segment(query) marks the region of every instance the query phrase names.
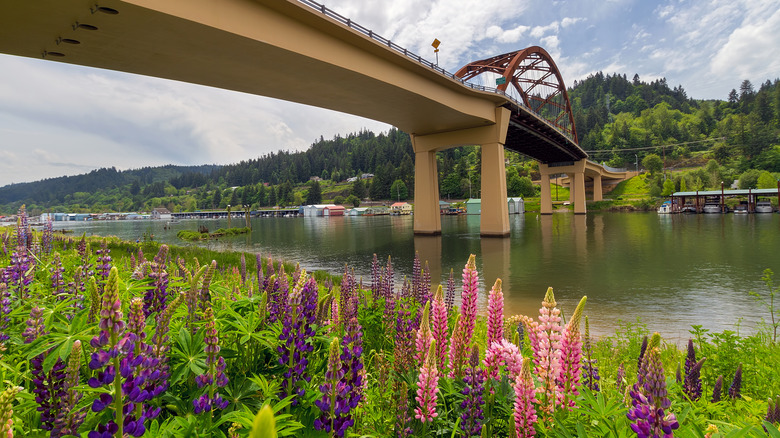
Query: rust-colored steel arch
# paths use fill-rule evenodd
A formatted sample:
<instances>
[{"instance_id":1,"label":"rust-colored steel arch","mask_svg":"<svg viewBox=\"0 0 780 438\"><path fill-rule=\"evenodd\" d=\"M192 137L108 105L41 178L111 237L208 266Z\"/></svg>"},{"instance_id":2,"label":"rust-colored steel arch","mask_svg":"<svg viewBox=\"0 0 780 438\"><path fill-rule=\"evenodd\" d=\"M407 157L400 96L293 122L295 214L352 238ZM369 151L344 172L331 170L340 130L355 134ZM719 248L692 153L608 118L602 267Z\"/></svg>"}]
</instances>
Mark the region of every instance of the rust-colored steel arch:
<instances>
[{"instance_id":1,"label":"rust-colored steel arch","mask_svg":"<svg viewBox=\"0 0 780 438\"><path fill-rule=\"evenodd\" d=\"M504 83L495 86L499 90L505 92L510 84L514 87L525 105L537 114L551 123L576 143L578 143L574 119L567 91L559 70L550 55L542 48L538 46L533 46L525 49L469 63L454 74L465 80L471 79L483 73L489 72L497 74L504 78Z\"/></svg>"}]
</instances>

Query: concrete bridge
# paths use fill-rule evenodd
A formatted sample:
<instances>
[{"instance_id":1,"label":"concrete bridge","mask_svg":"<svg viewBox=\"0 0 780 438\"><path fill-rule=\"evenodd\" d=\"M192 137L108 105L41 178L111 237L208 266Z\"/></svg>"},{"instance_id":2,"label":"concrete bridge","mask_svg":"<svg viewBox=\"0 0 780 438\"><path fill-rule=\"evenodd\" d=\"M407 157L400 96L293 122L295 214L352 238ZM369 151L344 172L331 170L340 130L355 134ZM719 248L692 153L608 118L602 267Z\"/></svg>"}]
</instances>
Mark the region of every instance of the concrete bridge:
<instances>
[{"instance_id":1,"label":"concrete bridge","mask_svg":"<svg viewBox=\"0 0 780 438\"><path fill-rule=\"evenodd\" d=\"M550 56L538 46L469 64L453 74L311 0L125 0L0 0L0 53L37 58L158 77L233 90L331 109L385 122L410 133L415 153L415 234L438 234L441 228L435 151L463 145L482 145L482 201L481 234L501 236L509 235L505 179L504 146L539 160L544 168L564 163L575 178L575 189L592 165L585 162L587 155L578 145L571 107L561 75ZM486 72L499 76L496 89L480 86L467 81ZM543 205L551 199L543 183ZM584 198L576 212L584 214Z\"/></svg>"}]
</instances>

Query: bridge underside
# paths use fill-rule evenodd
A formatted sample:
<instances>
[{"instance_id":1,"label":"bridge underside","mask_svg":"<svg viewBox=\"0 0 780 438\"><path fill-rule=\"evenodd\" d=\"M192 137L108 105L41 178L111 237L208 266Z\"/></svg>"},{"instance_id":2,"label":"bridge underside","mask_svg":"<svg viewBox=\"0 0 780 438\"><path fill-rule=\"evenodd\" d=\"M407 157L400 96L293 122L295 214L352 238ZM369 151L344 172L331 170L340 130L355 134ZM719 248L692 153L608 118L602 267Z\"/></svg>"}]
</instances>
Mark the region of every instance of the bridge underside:
<instances>
[{"instance_id":1,"label":"bridge underside","mask_svg":"<svg viewBox=\"0 0 780 438\"><path fill-rule=\"evenodd\" d=\"M526 109L515 107L509 123L505 147L509 149L535 159L542 163L550 163L570 161L576 161L587 158L587 154L577 145L539 117Z\"/></svg>"}]
</instances>

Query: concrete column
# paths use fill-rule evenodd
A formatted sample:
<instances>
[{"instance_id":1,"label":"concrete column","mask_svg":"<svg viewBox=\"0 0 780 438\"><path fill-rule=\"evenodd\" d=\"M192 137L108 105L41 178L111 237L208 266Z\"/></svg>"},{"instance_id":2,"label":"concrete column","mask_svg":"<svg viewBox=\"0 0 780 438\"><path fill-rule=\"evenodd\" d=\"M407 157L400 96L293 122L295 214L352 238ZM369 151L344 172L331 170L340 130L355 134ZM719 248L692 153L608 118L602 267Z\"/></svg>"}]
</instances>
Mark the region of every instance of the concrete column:
<instances>
[{"instance_id":1,"label":"concrete column","mask_svg":"<svg viewBox=\"0 0 780 438\"><path fill-rule=\"evenodd\" d=\"M540 163L539 166L541 177L540 207L540 213L543 215L552 214L552 203L551 196L550 177L548 165Z\"/></svg>"},{"instance_id":2,"label":"concrete column","mask_svg":"<svg viewBox=\"0 0 780 438\"><path fill-rule=\"evenodd\" d=\"M593 176L593 201L602 201L603 199L602 182L602 178L600 174Z\"/></svg>"},{"instance_id":3,"label":"concrete column","mask_svg":"<svg viewBox=\"0 0 780 438\"><path fill-rule=\"evenodd\" d=\"M430 235L441 234L441 220L438 203L439 199L437 164L435 151L423 151L415 153L415 181L414 230L414 234L425 234Z\"/></svg>"},{"instance_id":4,"label":"concrete column","mask_svg":"<svg viewBox=\"0 0 780 438\"><path fill-rule=\"evenodd\" d=\"M505 169L504 146L500 143L488 143L481 146L482 159L481 182L481 222L480 231L482 236L508 236L510 233L508 213L508 206Z\"/></svg>"},{"instance_id":5,"label":"concrete column","mask_svg":"<svg viewBox=\"0 0 780 438\"><path fill-rule=\"evenodd\" d=\"M584 179L584 171L580 171L575 173L574 172L572 184L573 190L573 194L574 214L586 214L586 198Z\"/></svg>"}]
</instances>

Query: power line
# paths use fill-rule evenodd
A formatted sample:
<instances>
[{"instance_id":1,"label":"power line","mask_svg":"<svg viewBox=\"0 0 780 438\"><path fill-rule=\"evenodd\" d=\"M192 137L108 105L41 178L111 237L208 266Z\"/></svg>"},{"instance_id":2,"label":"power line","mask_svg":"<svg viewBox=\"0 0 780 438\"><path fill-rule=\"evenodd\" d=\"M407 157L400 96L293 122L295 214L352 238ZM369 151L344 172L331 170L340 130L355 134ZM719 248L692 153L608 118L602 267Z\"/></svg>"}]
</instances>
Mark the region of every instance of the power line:
<instances>
[{"instance_id":1,"label":"power line","mask_svg":"<svg viewBox=\"0 0 780 438\"><path fill-rule=\"evenodd\" d=\"M631 151L646 150L676 146L709 142L720 140L725 140L727 137L720 137L716 138L694 141L684 142L664 145L652 146L648 147L628 148L610 149L596 150L584 151L587 153L596 153L609 152L611 153L625 151Z\"/></svg>"}]
</instances>

